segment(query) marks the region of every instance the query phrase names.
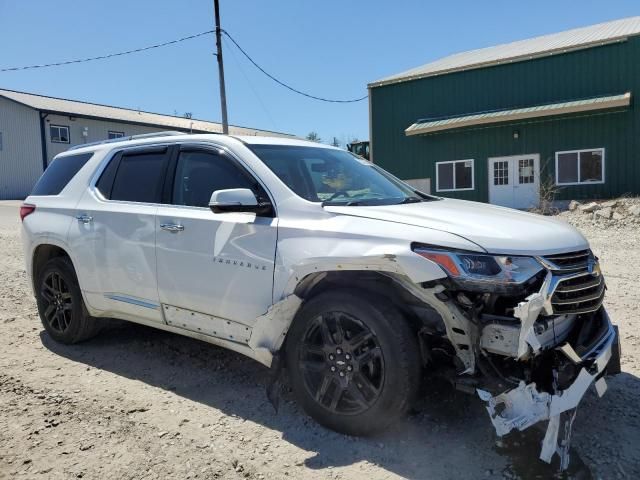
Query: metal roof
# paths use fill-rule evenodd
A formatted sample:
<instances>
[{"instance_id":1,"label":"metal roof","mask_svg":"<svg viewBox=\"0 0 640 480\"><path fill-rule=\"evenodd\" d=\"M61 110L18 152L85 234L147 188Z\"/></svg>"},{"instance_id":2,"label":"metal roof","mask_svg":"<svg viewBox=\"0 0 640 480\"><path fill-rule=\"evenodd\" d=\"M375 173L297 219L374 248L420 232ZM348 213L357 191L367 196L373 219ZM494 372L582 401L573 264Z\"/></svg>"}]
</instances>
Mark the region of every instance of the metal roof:
<instances>
[{"instance_id":1,"label":"metal roof","mask_svg":"<svg viewBox=\"0 0 640 480\"><path fill-rule=\"evenodd\" d=\"M368 87L373 87L402 82L459 71L533 59L550 55L565 53L569 51L588 48L626 40L628 37L640 34L640 16L636 16L598 24L491 47L468 51L451 55L419 67L370 83Z\"/></svg>"},{"instance_id":2,"label":"metal roof","mask_svg":"<svg viewBox=\"0 0 640 480\"><path fill-rule=\"evenodd\" d=\"M536 118L559 115L578 113L590 111L629 106L631 101L631 92L625 94L599 97L541 105L523 108L486 112L433 120L419 120L404 131L407 136L416 135L465 127Z\"/></svg>"},{"instance_id":3,"label":"metal roof","mask_svg":"<svg viewBox=\"0 0 640 480\"><path fill-rule=\"evenodd\" d=\"M192 130L196 132L222 133L222 127L220 123L167 115L98 104L52 97L35 94L4 89L0 89L0 97L4 97L40 111L76 116L102 119L127 123L132 123L171 129ZM294 135L264 130L234 126L229 125L229 134L235 135L296 137Z\"/></svg>"}]
</instances>

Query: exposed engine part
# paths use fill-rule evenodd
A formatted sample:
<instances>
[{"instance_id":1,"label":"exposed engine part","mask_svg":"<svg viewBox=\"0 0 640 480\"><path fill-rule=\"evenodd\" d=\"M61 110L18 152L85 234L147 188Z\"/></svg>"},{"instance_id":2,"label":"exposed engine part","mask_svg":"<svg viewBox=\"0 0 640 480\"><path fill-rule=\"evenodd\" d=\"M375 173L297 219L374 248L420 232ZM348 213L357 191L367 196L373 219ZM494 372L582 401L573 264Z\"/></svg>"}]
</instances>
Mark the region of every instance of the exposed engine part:
<instances>
[{"instance_id":1,"label":"exposed engine part","mask_svg":"<svg viewBox=\"0 0 640 480\"><path fill-rule=\"evenodd\" d=\"M480 342L481 348L489 352L505 356L518 358L521 324L512 318L492 315L480 315L483 326ZM543 317L536 320L533 325L533 332L542 350L554 347L566 338L574 324L575 316L563 316L555 317Z\"/></svg>"}]
</instances>

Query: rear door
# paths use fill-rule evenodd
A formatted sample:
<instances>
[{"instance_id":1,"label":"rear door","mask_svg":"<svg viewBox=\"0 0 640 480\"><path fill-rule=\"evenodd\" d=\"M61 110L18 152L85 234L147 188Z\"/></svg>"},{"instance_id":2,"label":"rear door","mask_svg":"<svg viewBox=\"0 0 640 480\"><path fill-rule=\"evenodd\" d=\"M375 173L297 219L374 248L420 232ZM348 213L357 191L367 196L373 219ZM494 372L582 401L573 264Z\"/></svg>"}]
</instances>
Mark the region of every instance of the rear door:
<instances>
[{"instance_id":1,"label":"rear door","mask_svg":"<svg viewBox=\"0 0 640 480\"><path fill-rule=\"evenodd\" d=\"M93 307L113 316L162 322L162 315L159 307L156 274L155 247L155 217L161 199L171 148L166 146L127 149L118 153L109 160L94 186L87 190L77 207L76 218L70 230L69 240L77 259L78 275L88 303Z\"/></svg>"},{"instance_id":2,"label":"rear door","mask_svg":"<svg viewBox=\"0 0 640 480\"><path fill-rule=\"evenodd\" d=\"M273 277L277 235L277 218L273 216L258 216L254 213L213 213L207 206L212 193L217 190L236 188L249 188L259 197L268 195L256 178L228 153L216 148L183 145L170 171L175 171L166 204L158 208L156 224L156 252L158 271L158 293L168 324L233 341L246 342L255 318L266 312L272 301Z\"/></svg>"}]
</instances>

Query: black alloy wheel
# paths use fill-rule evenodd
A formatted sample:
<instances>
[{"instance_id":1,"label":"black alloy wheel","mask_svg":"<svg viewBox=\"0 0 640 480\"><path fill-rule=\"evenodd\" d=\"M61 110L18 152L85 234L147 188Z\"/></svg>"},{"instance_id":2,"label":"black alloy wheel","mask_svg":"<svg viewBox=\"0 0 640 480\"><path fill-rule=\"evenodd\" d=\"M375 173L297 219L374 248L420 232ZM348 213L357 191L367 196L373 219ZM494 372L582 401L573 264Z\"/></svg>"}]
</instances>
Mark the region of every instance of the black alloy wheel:
<instances>
[{"instance_id":1,"label":"black alloy wheel","mask_svg":"<svg viewBox=\"0 0 640 480\"><path fill-rule=\"evenodd\" d=\"M73 299L70 290L63 277L58 272L52 271L43 279L40 294L46 303L46 307L43 313L43 318L53 330L61 334L67 331L71 322L73 313Z\"/></svg>"},{"instance_id":2,"label":"black alloy wheel","mask_svg":"<svg viewBox=\"0 0 640 480\"><path fill-rule=\"evenodd\" d=\"M299 353L299 366L302 372L306 389L318 403L333 413L349 415L359 414L369 409L379 398L385 379L385 363L378 340L371 330L359 320L345 312L333 311L318 315L307 329Z\"/></svg>"},{"instance_id":3,"label":"black alloy wheel","mask_svg":"<svg viewBox=\"0 0 640 480\"><path fill-rule=\"evenodd\" d=\"M55 257L47 261L37 274L37 281L34 283L39 314L43 325L48 334L56 341L66 344L72 344L86 340L96 335L99 331L102 324L100 320L90 316L85 306L76 274L71 261L68 257Z\"/></svg>"},{"instance_id":4,"label":"black alloy wheel","mask_svg":"<svg viewBox=\"0 0 640 480\"><path fill-rule=\"evenodd\" d=\"M286 366L290 385L298 402L311 417L328 428L349 435L368 435L383 430L407 411L415 398L420 383L421 359L416 334L398 309L388 299L360 289L343 288L327 290L305 300L289 328L285 345Z\"/></svg>"}]
</instances>

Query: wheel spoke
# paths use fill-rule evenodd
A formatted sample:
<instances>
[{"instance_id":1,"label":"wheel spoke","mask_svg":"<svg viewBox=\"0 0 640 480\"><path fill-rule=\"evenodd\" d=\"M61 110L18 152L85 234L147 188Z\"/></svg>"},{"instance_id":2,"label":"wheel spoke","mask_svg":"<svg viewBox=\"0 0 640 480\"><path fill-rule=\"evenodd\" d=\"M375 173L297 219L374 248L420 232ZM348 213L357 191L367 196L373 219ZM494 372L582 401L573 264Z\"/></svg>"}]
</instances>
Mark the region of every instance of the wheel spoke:
<instances>
[{"instance_id":1,"label":"wheel spoke","mask_svg":"<svg viewBox=\"0 0 640 480\"><path fill-rule=\"evenodd\" d=\"M42 288L41 291L41 296L47 300L48 301L52 300L54 297L55 293L52 288L52 287L44 283Z\"/></svg>"},{"instance_id":2,"label":"wheel spoke","mask_svg":"<svg viewBox=\"0 0 640 480\"><path fill-rule=\"evenodd\" d=\"M328 375L324 375L321 383L316 393L315 398L317 402L318 402L322 404L324 403L322 401L329 387L333 381L332 377Z\"/></svg>"},{"instance_id":3,"label":"wheel spoke","mask_svg":"<svg viewBox=\"0 0 640 480\"><path fill-rule=\"evenodd\" d=\"M364 365L373 360L380 358L382 354L380 347L375 347L370 349L360 355L356 358L361 369L363 365Z\"/></svg>"},{"instance_id":4,"label":"wheel spoke","mask_svg":"<svg viewBox=\"0 0 640 480\"><path fill-rule=\"evenodd\" d=\"M56 311L52 317L50 323L51 327L56 330L61 331L62 331L59 319L58 312Z\"/></svg>"},{"instance_id":5,"label":"wheel spoke","mask_svg":"<svg viewBox=\"0 0 640 480\"><path fill-rule=\"evenodd\" d=\"M326 346L335 345L335 343L332 336L328 326L324 318L321 316L318 320L319 326L323 341Z\"/></svg>"},{"instance_id":6,"label":"wheel spoke","mask_svg":"<svg viewBox=\"0 0 640 480\"><path fill-rule=\"evenodd\" d=\"M362 407L367 407L368 403L366 399L356 384L356 382L352 380L347 387L347 391L355 402Z\"/></svg>"},{"instance_id":7,"label":"wheel spoke","mask_svg":"<svg viewBox=\"0 0 640 480\"><path fill-rule=\"evenodd\" d=\"M71 313L69 310L69 314L67 317L67 310L64 310L60 311L60 316L62 317L64 325L64 326L65 331L68 327L71 321Z\"/></svg>"},{"instance_id":8,"label":"wheel spoke","mask_svg":"<svg viewBox=\"0 0 640 480\"><path fill-rule=\"evenodd\" d=\"M314 345L308 343L304 343L301 347L302 354L306 356L311 355L321 356L324 358L325 354L325 350L320 346Z\"/></svg>"},{"instance_id":9,"label":"wheel spoke","mask_svg":"<svg viewBox=\"0 0 640 480\"><path fill-rule=\"evenodd\" d=\"M56 317L59 328L60 331L64 331L66 329L67 323L64 315L62 311L58 311L56 314Z\"/></svg>"},{"instance_id":10,"label":"wheel spoke","mask_svg":"<svg viewBox=\"0 0 640 480\"><path fill-rule=\"evenodd\" d=\"M331 399L331 403L329 407L331 410L335 411L344 393L345 389L340 385L339 385L336 390L335 390Z\"/></svg>"},{"instance_id":11,"label":"wheel spoke","mask_svg":"<svg viewBox=\"0 0 640 480\"><path fill-rule=\"evenodd\" d=\"M47 321L51 322L52 320L51 314L55 312L56 309L54 305L53 304L49 304L45 311L43 315Z\"/></svg>"},{"instance_id":12,"label":"wheel spoke","mask_svg":"<svg viewBox=\"0 0 640 480\"><path fill-rule=\"evenodd\" d=\"M324 361L320 362L321 361L314 361L304 360L299 362L299 365L302 370L313 372L321 372L326 370L326 365Z\"/></svg>"},{"instance_id":13,"label":"wheel spoke","mask_svg":"<svg viewBox=\"0 0 640 480\"><path fill-rule=\"evenodd\" d=\"M379 393L379 388L374 385L366 375L359 374L354 375L354 380L358 385L359 389L363 389L369 392L369 398L375 398Z\"/></svg>"},{"instance_id":14,"label":"wheel spoke","mask_svg":"<svg viewBox=\"0 0 640 480\"><path fill-rule=\"evenodd\" d=\"M71 293L67 292L65 292L61 294L61 298L64 300L71 300L72 298Z\"/></svg>"},{"instance_id":15,"label":"wheel spoke","mask_svg":"<svg viewBox=\"0 0 640 480\"><path fill-rule=\"evenodd\" d=\"M340 344L344 341L345 337L344 335L344 331L341 324L341 316L338 314L334 316L335 320L335 331L336 329L335 338L335 342L336 344Z\"/></svg>"},{"instance_id":16,"label":"wheel spoke","mask_svg":"<svg viewBox=\"0 0 640 480\"><path fill-rule=\"evenodd\" d=\"M52 288L55 293L60 293L60 277L56 274L55 273L51 275L51 278Z\"/></svg>"},{"instance_id":17,"label":"wheel spoke","mask_svg":"<svg viewBox=\"0 0 640 480\"><path fill-rule=\"evenodd\" d=\"M370 340L374 338L372 333L367 330L361 332L349 340L348 342L351 348L354 352L363 345Z\"/></svg>"}]
</instances>

